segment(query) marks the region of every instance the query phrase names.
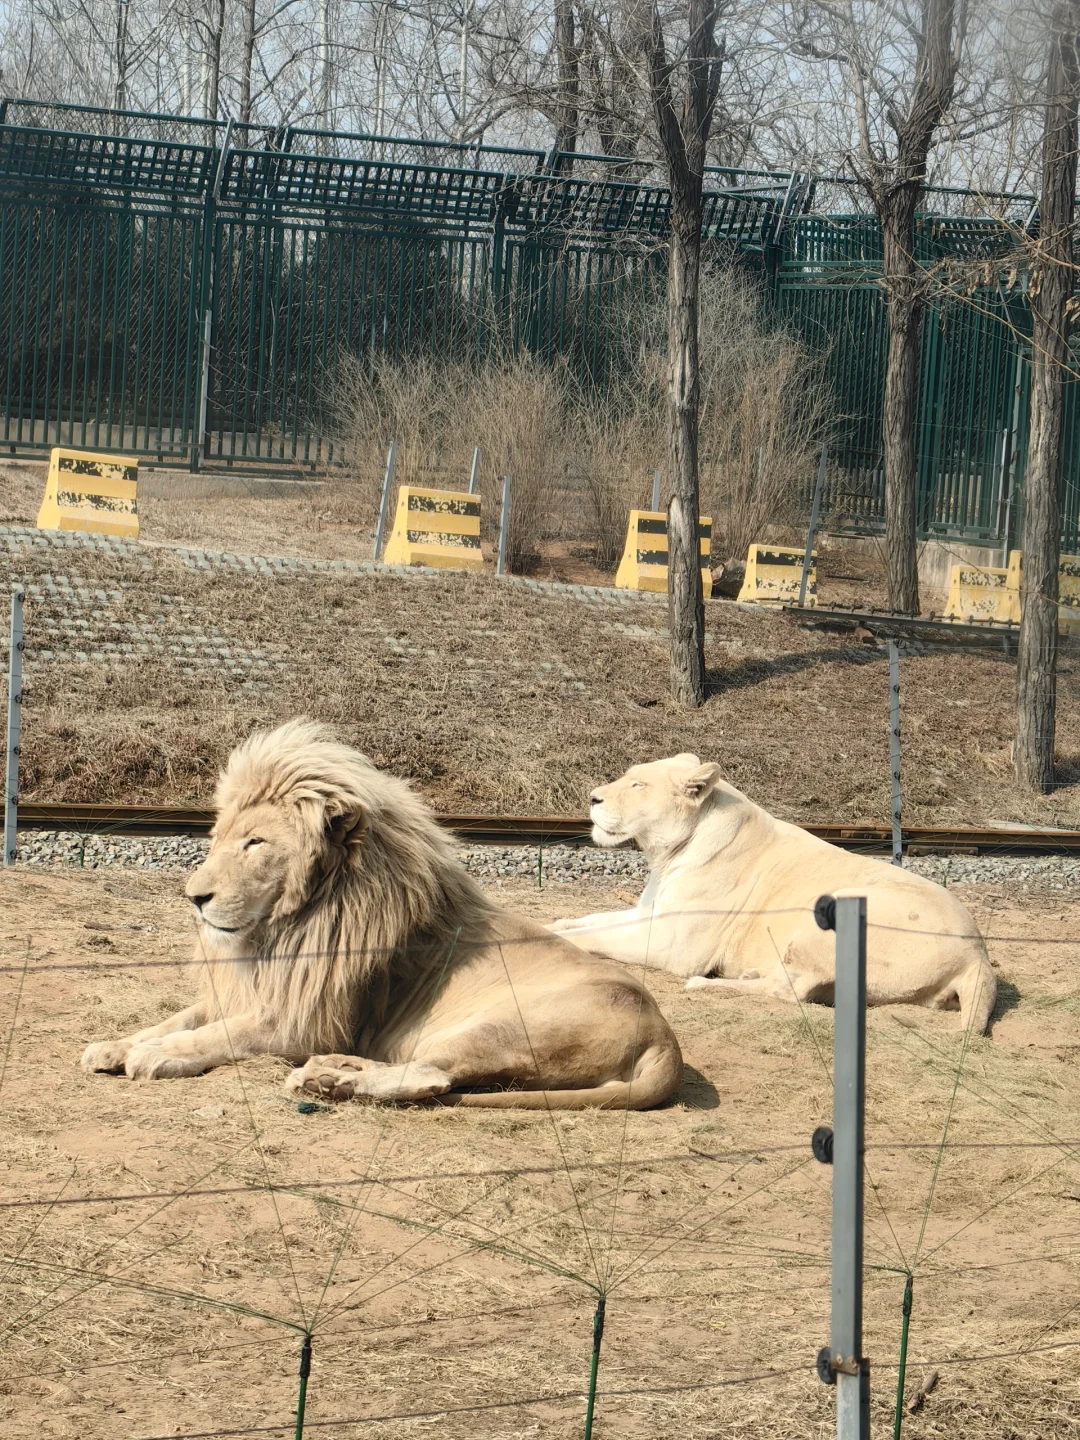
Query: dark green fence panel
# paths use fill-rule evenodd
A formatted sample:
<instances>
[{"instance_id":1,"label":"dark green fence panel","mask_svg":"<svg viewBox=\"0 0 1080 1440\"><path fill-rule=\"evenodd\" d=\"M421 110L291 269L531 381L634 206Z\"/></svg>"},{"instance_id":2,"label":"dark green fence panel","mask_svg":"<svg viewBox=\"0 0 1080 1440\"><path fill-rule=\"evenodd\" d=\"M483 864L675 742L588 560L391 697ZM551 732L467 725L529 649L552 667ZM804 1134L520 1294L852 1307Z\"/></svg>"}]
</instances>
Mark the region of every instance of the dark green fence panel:
<instances>
[{"instance_id":1,"label":"dark green fence panel","mask_svg":"<svg viewBox=\"0 0 1080 1440\"><path fill-rule=\"evenodd\" d=\"M468 354L474 351L490 318L490 242L428 233L363 230L337 225L218 216L213 269L214 314L207 414L207 459L231 462L258 460L312 465L333 460L332 421L343 356L363 361L382 355L399 358L411 353Z\"/></svg>"},{"instance_id":2,"label":"dark green fence panel","mask_svg":"<svg viewBox=\"0 0 1080 1440\"><path fill-rule=\"evenodd\" d=\"M177 216L125 207L92 206L13 198L0 205L0 394L2 441L15 451L64 444L105 449L124 449L166 457L185 457L191 445L198 358L196 321L203 228L200 216Z\"/></svg>"}]
</instances>

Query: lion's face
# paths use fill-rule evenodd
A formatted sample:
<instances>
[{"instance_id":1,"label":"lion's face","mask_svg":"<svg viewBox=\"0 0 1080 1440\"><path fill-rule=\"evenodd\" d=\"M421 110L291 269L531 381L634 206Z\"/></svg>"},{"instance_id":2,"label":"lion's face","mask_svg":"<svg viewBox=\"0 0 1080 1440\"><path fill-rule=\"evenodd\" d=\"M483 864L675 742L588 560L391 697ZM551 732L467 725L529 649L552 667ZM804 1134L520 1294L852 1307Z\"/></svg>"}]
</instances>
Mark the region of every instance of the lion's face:
<instances>
[{"instance_id":1,"label":"lion's face","mask_svg":"<svg viewBox=\"0 0 1080 1440\"><path fill-rule=\"evenodd\" d=\"M311 861L306 857L302 827L291 820L288 812L269 804L258 804L222 816L214 829L210 852L202 865L190 875L184 890L197 909L200 926L213 935L246 935L267 919L288 895L304 884Z\"/></svg>"},{"instance_id":2,"label":"lion's face","mask_svg":"<svg viewBox=\"0 0 1080 1440\"><path fill-rule=\"evenodd\" d=\"M701 805L715 787L720 775L719 767L711 763L703 764L695 754L682 754L665 759L632 767L618 780L594 790L589 798L594 841L598 846L612 847L629 840L636 841L646 852L659 848L669 849L689 840L697 824Z\"/></svg>"}]
</instances>

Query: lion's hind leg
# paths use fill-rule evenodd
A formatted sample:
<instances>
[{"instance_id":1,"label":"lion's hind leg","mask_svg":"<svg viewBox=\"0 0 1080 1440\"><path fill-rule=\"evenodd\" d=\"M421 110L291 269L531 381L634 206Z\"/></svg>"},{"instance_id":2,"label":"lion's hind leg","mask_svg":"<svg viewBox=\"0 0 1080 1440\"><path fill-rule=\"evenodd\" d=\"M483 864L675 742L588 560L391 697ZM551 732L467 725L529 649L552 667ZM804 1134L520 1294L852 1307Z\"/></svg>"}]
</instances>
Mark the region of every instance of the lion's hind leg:
<instances>
[{"instance_id":1,"label":"lion's hind leg","mask_svg":"<svg viewBox=\"0 0 1080 1440\"><path fill-rule=\"evenodd\" d=\"M388 1064L354 1056L328 1055L311 1057L304 1065L293 1070L286 1079L286 1089L291 1093L308 1093L338 1102L363 1097L388 1103L426 1100L445 1093L452 1088L452 1076L434 1065L418 1062Z\"/></svg>"}]
</instances>

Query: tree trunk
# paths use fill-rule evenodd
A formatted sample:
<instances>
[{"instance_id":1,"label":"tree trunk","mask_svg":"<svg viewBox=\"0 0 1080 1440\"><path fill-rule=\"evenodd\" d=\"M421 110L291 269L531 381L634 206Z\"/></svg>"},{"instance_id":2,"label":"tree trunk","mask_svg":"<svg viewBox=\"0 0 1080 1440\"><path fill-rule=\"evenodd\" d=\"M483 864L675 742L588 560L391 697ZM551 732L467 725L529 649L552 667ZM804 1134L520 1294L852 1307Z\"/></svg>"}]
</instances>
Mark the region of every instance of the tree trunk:
<instances>
[{"instance_id":1,"label":"tree trunk","mask_svg":"<svg viewBox=\"0 0 1080 1440\"><path fill-rule=\"evenodd\" d=\"M919 190L914 186L903 186L883 197L880 208L889 333L882 427L889 607L901 613L917 615L920 609L917 558L917 476L915 430L919 373L919 350L922 292L913 254L915 209Z\"/></svg>"},{"instance_id":2,"label":"tree trunk","mask_svg":"<svg viewBox=\"0 0 1080 1440\"><path fill-rule=\"evenodd\" d=\"M252 115L252 80L254 51L256 42L256 0L244 0L243 9L243 44L241 62L239 121L244 124L250 123Z\"/></svg>"},{"instance_id":3,"label":"tree trunk","mask_svg":"<svg viewBox=\"0 0 1080 1440\"><path fill-rule=\"evenodd\" d=\"M696 207L690 198L673 195L668 277L669 449L670 504L668 509L669 637L674 696L680 704L697 707L706 700L704 660L704 610L698 530L699 512L698 445L700 383L699 378L699 347L700 195Z\"/></svg>"},{"instance_id":4,"label":"tree trunk","mask_svg":"<svg viewBox=\"0 0 1080 1440\"><path fill-rule=\"evenodd\" d=\"M1045 116L1038 252L1032 275L1032 382L1028 452L1023 488L1021 616L1017 664L1017 731L1014 755L1015 777L1025 786L1045 794L1053 785L1058 631L1058 579L1061 518L1060 495L1065 386L1069 373L1069 319L1067 308L1074 284L1073 229L1077 177L1078 109L1080 82L1076 34L1080 21L1080 4L1059 5L1052 19Z\"/></svg>"},{"instance_id":5,"label":"tree trunk","mask_svg":"<svg viewBox=\"0 0 1080 1440\"><path fill-rule=\"evenodd\" d=\"M575 152L579 127L580 79L580 49L576 38L573 0L555 0L555 31L557 58L557 76L558 94L556 108L557 119L554 145L556 152Z\"/></svg>"},{"instance_id":6,"label":"tree trunk","mask_svg":"<svg viewBox=\"0 0 1080 1440\"><path fill-rule=\"evenodd\" d=\"M211 10L212 20L209 37L210 52L209 79L209 89L207 109L207 119L216 120L219 114L221 62L224 27L225 23L225 0L211 0Z\"/></svg>"}]
</instances>

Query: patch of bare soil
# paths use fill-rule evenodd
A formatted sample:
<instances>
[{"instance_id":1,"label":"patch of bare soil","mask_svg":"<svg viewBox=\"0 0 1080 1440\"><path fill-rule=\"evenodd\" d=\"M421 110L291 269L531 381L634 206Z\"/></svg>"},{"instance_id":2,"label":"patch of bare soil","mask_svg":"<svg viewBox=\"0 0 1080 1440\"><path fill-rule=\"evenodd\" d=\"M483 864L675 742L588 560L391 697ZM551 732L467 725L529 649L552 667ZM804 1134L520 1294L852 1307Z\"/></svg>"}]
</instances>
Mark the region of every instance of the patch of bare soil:
<instances>
[{"instance_id":1,"label":"patch of bare soil","mask_svg":"<svg viewBox=\"0 0 1080 1440\"><path fill-rule=\"evenodd\" d=\"M19 868L0 879L0 1035L2 1056L0 1416L11 1440L87 1440L245 1432L292 1435L301 1332L314 1334L307 1414L315 1433L377 1437L580 1436L597 1289L607 1294L597 1434L615 1440L718 1440L719 1435L791 1440L831 1433L833 1394L814 1377L813 1359L828 1335L829 1174L810 1156L809 1134L830 1113L831 1012L822 1008L688 993L669 976L647 978L685 1047L687 1078L676 1102L655 1113L540 1115L354 1105L302 1114L283 1095L284 1064L270 1058L188 1080L140 1083L80 1072L81 1046L154 1020L186 1002L189 923L177 878L130 871L38 874ZM905 1268L915 1271L908 1400L932 1367L941 1379L904 1434L1072 1440L1080 1433L1078 1204L1077 941L1080 902L971 888L962 892L988 933L1003 997L991 1037L964 1044L954 1016L898 1007L871 1012L868 1049L867 1332L876 1434L891 1422ZM541 917L621 904L607 887L544 889L508 881L499 897Z\"/></svg>"},{"instance_id":2,"label":"patch of bare soil","mask_svg":"<svg viewBox=\"0 0 1080 1440\"><path fill-rule=\"evenodd\" d=\"M282 576L191 570L167 550L148 550L147 567L91 552L0 554L0 580L36 579L42 591L26 605L28 665L23 727L23 789L27 799L163 803L205 801L229 749L253 728L304 713L328 722L381 765L414 780L436 807L463 812L580 814L590 789L634 763L682 750L718 760L733 783L786 819L883 820L888 814L888 673L885 653L850 636L805 631L787 617L716 601L706 608L710 699L694 713L670 701L665 606L644 601L615 605L536 591L483 576L307 575ZM1014 665L999 653L926 655L901 660L904 809L910 823L958 825L992 819L1075 825L1080 774L1080 674L1073 651L1064 652L1058 677L1059 789L1047 799L1018 793L1011 775ZM108 663L39 658L66 625L71 648L134 640L156 644ZM62 593L49 593L45 579L61 566L85 587L97 629L93 643ZM258 669L227 671L222 655L262 655Z\"/></svg>"}]
</instances>

